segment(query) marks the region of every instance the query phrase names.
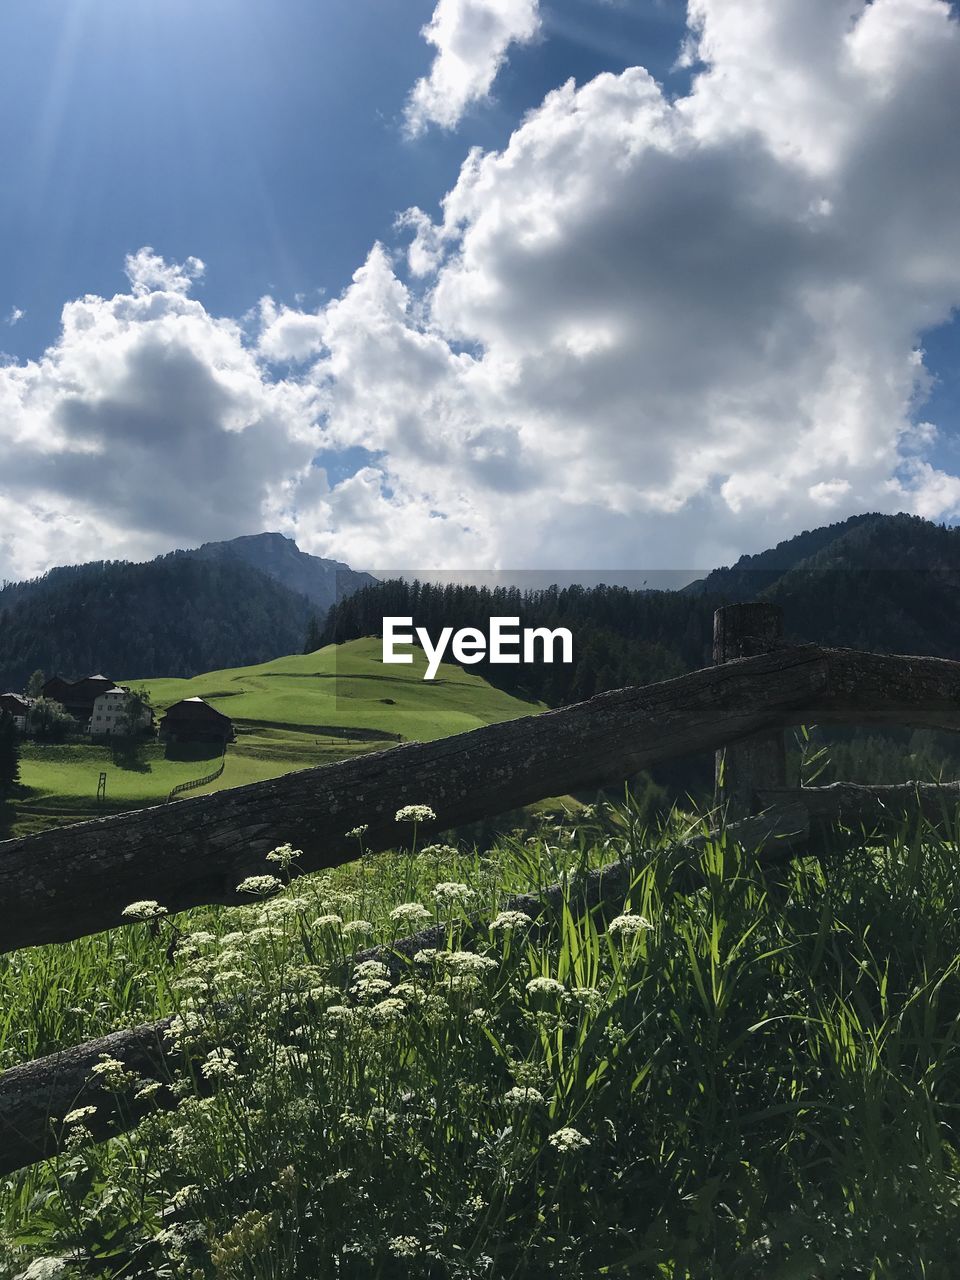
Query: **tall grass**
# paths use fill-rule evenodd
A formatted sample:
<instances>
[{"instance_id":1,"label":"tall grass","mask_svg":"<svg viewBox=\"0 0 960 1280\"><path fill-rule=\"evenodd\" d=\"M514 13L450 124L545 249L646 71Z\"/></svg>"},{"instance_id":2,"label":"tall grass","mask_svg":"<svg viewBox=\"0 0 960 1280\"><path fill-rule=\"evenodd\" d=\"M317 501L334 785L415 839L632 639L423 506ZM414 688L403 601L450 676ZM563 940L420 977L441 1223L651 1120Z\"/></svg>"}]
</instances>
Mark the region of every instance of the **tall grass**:
<instances>
[{"instance_id":1,"label":"tall grass","mask_svg":"<svg viewBox=\"0 0 960 1280\"><path fill-rule=\"evenodd\" d=\"M179 1035L197 1056L196 1081L184 1080L178 1108L101 1147L86 1146L81 1115L60 1158L0 1183L0 1276L79 1275L243 1278L613 1276L671 1278L950 1277L960 1270L960 1155L955 1127L960 1095L960 893L956 839L913 828L881 848L856 850L827 864L809 859L765 875L752 856L721 835L699 851L699 888L675 853L679 822L652 836L623 808L525 840L504 840L492 856L434 846L358 861L338 872L302 879L247 908L204 911L76 944L15 955L0 974L5 1010L0 1048L10 1062L151 1013L179 1010ZM402 935L426 915L444 924L445 947L391 967L351 962L358 947ZM583 908L579 871L616 858L632 866L630 896L611 915ZM565 901L540 924L496 917L502 894L560 879ZM491 924L478 941L464 918L480 913ZM120 1097L143 1086L113 1068Z\"/></svg>"}]
</instances>

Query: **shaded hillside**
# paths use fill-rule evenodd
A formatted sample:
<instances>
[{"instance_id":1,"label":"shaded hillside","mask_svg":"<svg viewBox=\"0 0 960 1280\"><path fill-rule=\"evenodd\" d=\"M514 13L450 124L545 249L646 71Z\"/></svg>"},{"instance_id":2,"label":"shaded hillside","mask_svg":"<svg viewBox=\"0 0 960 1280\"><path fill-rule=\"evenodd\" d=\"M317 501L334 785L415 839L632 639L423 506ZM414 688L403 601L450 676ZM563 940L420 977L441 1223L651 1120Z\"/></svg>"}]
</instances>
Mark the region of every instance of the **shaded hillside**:
<instances>
[{"instance_id":1,"label":"shaded hillside","mask_svg":"<svg viewBox=\"0 0 960 1280\"><path fill-rule=\"evenodd\" d=\"M308 600L239 560L232 558L207 560L177 553L143 565L118 561L57 568L35 581L13 585L0 591L0 688L20 689L34 669L77 677L96 671L138 677L180 675L267 660L299 648L313 608Z\"/></svg>"},{"instance_id":2,"label":"shaded hillside","mask_svg":"<svg viewBox=\"0 0 960 1280\"><path fill-rule=\"evenodd\" d=\"M485 626L491 615L519 616L523 626L568 626L573 633L575 661L569 666L490 666L487 662L473 668L500 687L558 705L611 688L663 679L711 662L713 612L721 603L769 599L784 606L787 639L845 647L960 658L960 529L944 528L914 516L868 514L796 536L759 555L746 557L679 592L632 591L622 587L570 588L526 592L393 581L373 585L340 602L310 637L311 646L380 633L383 615L409 615L435 637L443 626Z\"/></svg>"},{"instance_id":3,"label":"shaded hillside","mask_svg":"<svg viewBox=\"0 0 960 1280\"><path fill-rule=\"evenodd\" d=\"M331 609L324 626L311 629L308 648L380 634L384 615L410 616L436 638L443 627L478 627L485 630L491 616L520 617L522 627L569 628L574 638L573 663L497 665L484 661L469 668L498 687L527 698L541 699L552 705L581 700L606 689L667 679L710 662L713 611L722 600L714 595L640 591L619 587L554 587L543 590L494 589L390 580L360 590Z\"/></svg>"},{"instance_id":4,"label":"shaded hillside","mask_svg":"<svg viewBox=\"0 0 960 1280\"><path fill-rule=\"evenodd\" d=\"M789 638L886 652L917 653L960 659L960 528L946 528L914 516L872 514L799 536L759 556L742 558L734 567L713 572L698 587L731 600L765 599L782 604Z\"/></svg>"},{"instance_id":5,"label":"shaded hillside","mask_svg":"<svg viewBox=\"0 0 960 1280\"><path fill-rule=\"evenodd\" d=\"M721 593L730 600L752 600L792 569L840 544L847 536L865 526L871 527L892 518L873 513L852 516L844 521L803 532L760 553L742 556L733 566L716 569L703 579L688 585L682 590L688 594Z\"/></svg>"},{"instance_id":6,"label":"shaded hillside","mask_svg":"<svg viewBox=\"0 0 960 1280\"><path fill-rule=\"evenodd\" d=\"M344 563L311 555L300 550L294 540L274 532L238 537L228 541L205 543L200 548L182 553L208 560L238 559L259 570L291 590L308 598L322 615L343 596L375 581L369 574L352 570Z\"/></svg>"}]
</instances>

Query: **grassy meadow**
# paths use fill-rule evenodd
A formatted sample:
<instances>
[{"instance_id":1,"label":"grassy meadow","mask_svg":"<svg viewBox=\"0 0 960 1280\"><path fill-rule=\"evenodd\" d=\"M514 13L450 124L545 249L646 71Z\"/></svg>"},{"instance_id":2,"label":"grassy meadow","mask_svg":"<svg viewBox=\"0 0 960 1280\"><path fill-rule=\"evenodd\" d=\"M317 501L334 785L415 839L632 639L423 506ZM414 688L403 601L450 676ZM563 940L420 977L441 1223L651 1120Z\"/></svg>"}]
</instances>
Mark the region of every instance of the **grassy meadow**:
<instances>
[{"instance_id":1,"label":"grassy meadow","mask_svg":"<svg viewBox=\"0 0 960 1280\"><path fill-rule=\"evenodd\" d=\"M666 1280L946 1280L960 1271L960 899L956 837L910 828L884 846L768 872L722 834L696 855L693 881L683 843L699 821L675 812L661 831L644 830L632 809L607 807L504 839L490 853L431 843L430 830L398 825L398 851L297 880L295 850L279 851L247 906L199 910L60 946L23 951L0 960L0 1062L6 1067L63 1044L166 1013L177 1013L175 1036L197 1066L177 1087L175 1110L158 1109L130 1133L95 1147L85 1141L82 1097L65 1127L62 1155L0 1182L0 1280L93 1276L228 1280L624 1276ZM618 859L630 865L627 901L588 911L578 891L583 870ZM500 910L506 892L564 882L564 903L538 923ZM442 925L442 943L399 959L389 944L428 923ZM106 1063L120 1097L147 1088ZM388 964L353 957L376 942Z\"/></svg>"},{"instance_id":2,"label":"grassy meadow","mask_svg":"<svg viewBox=\"0 0 960 1280\"><path fill-rule=\"evenodd\" d=\"M392 745L399 739L426 741L539 711L542 706L520 701L457 666L443 664L435 682L423 682L426 660L417 648L413 665L384 668L380 660L380 640L366 639L248 667L206 673L191 679L122 680L124 684L146 687L158 712L183 698L200 696L233 719L238 737L228 748L224 775L193 795L237 786ZM12 834L27 834L49 826L163 802L175 785L209 774L220 765L219 748L208 745L167 749L155 742L147 745L136 762L116 758L110 747L86 743L57 746L25 743L21 760L21 787ZM106 803L97 805L99 772L107 772Z\"/></svg>"}]
</instances>

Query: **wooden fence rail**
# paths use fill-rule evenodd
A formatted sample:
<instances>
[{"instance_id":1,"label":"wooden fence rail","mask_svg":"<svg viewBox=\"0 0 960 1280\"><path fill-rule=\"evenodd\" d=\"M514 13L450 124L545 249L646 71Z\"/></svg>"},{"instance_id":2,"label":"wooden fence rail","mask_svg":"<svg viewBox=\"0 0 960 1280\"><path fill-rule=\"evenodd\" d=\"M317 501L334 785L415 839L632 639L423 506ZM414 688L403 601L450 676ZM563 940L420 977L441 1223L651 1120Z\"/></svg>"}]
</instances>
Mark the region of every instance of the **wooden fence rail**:
<instances>
[{"instance_id":1,"label":"wooden fence rail","mask_svg":"<svg viewBox=\"0 0 960 1280\"><path fill-rule=\"evenodd\" d=\"M172 789L167 796L167 803L173 800L179 795L199 788L219 779L225 771L226 756L225 754L218 769L204 777L179 784Z\"/></svg>"},{"instance_id":2,"label":"wooden fence rail","mask_svg":"<svg viewBox=\"0 0 960 1280\"><path fill-rule=\"evenodd\" d=\"M265 872L264 854L284 840L302 849L304 873L340 864L357 856L357 841L346 833L366 823L365 845L372 852L397 845L396 811L408 803L428 803L436 811L438 831L507 811L544 798L620 780L659 761L709 750L798 723L898 725L960 730L960 663L933 658L892 656L810 646L793 646L711 667L661 683L602 694L585 703L493 725L433 742L407 745L237 788L0 843L0 951L64 941L119 925L124 906L141 899L157 900L172 912L208 903L237 902L236 885L246 876Z\"/></svg>"}]
</instances>

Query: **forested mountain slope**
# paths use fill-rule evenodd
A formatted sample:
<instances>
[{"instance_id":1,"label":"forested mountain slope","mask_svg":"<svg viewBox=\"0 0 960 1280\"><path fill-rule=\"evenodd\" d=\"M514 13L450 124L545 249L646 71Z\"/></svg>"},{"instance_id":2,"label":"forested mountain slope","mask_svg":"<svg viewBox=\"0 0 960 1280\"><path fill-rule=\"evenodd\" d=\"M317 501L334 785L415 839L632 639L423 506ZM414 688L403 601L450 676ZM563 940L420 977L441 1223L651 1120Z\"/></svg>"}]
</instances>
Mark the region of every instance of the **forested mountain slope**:
<instances>
[{"instance_id":1,"label":"forested mountain slope","mask_svg":"<svg viewBox=\"0 0 960 1280\"><path fill-rule=\"evenodd\" d=\"M302 647L303 637L312 608L309 601L236 558L206 560L175 553L150 563L102 562L54 569L40 579L0 590L0 688L19 690L35 669L75 678L98 671L110 676L189 676L201 671L264 661Z\"/></svg>"}]
</instances>

